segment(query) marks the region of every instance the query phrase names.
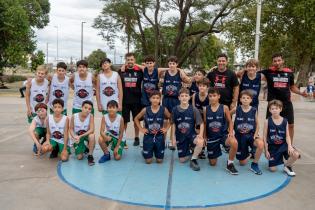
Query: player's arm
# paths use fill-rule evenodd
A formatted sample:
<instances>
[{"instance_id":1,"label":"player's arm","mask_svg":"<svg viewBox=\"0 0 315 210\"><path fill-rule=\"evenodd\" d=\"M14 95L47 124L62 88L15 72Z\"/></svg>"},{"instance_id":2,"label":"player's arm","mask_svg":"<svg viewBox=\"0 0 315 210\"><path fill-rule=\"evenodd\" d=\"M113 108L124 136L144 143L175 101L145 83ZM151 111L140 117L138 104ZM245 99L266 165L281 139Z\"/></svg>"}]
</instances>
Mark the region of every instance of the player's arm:
<instances>
[{"instance_id":1,"label":"player's arm","mask_svg":"<svg viewBox=\"0 0 315 210\"><path fill-rule=\"evenodd\" d=\"M229 137L234 136L233 124L232 121L229 109L225 104L224 107L224 113L226 120L228 124L229 132L229 136L231 136Z\"/></svg>"},{"instance_id":2,"label":"player's arm","mask_svg":"<svg viewBox=\"0 0 315 210\"><path fill-rule=\"evenodd\" d=\"M162 75L168 70L170 69L168 68L158 68L158 75L160 79L161 76ZM179 70L179 69L178 68L178 70Z\"/></svg>"},{"instance_id":3,"label":"player's arm","mask_svg":"<svg viewBox=\"0 0 315 210\"><path fill-rule=\"evenodd\" d=\"M33 119L30 125L28 130L30 135L32 139L38 148L38 146L40 146L39 140L37 138L34 131L36 127L36 123L34 119Z\"/></svg>"},{"instance_id":4,"label":"player's arm","mask_svg":"<svg viewBox=\"0 0 315 210\"><path fill-rule=\"evenodd\" d=\"M176 127L174 122L173 121L171 125L172 127L171 132L172 130L171 136L174 136L175 138L173 138L172 143L173 146L177 145L176 144L176 139L175 131Z\"/></svg>"},{"instance_id":5,"label":"player's arm","mask_svg":"<svg viewBox=\"0 0 315 210\"><path fill-rule=\"evenodd\" d=\"M288 146L288 152L291 156L294 152L294 148L293 148L291 139L289 133L289 128L287 123L286 128L286 142Z\"/></svg>"},{"instance_id":6,"label":"player's arm","mask_svg":"<svg viewBox=\"0 0 315 210\"><path fill-rule=\"evenodd\" d=\"M70 125L70 131L69 132L71 137L75 140L77 140L77 136L78 137L74 132L74 115L71 116Z\"/></svg>"},{"instance_id":7,"label":"player's arm","mask_svg":"<svg viewBox=\"0 0 315 210\"><path fill-rule=\"evenodd\" d=\"M164 111L164 119L165 119L167 120L163 122L166 122L163 124L163 128L161 129L164 135L165 134L166 134L169 129L171 126L170 120L171 116L170 112L165 108Z\"/></svg>"},{"instance_id":8,"label":"player's arm","mask_svg":"<svg viewBox=\"0 0 315 210\"><path fill-rule=\"evenodd\" d=\"M259 138L259 125L258 114L258 110L256 110L256 115L255 119L256 129L254 134L254 138L255 140L258 136Z\"/></svg>"},{"instance_id":9,"label":"player's arm","mask_svg":"<svg viewBox=\"0 0 315 210\"><path fill-rule=\"evenodd\" d=\"M118 150L122 141L123 136L124 132L124 122L123 117L121 117L120 122L120 128L118 140L117 144L115 149L117 150L118 153Z\"/></svg>"},{"instance_id":10,"label":"player's arm","mask_svg":"<svg viewBox=\"0 0 315 210\"><path fill-rule=\"evenodd\" d=\"M195 100L196 94L195 92L192 96L192 104L194 108L195 106Z\"/></svg>"},{"instance_id":11,"label":"player's arm","mask_svg":"<svg viewBox=\"0 0 315 210\"><path fill-rule=\"evenodd\" d=\"M106 129L105 122L105 118L103 115L102 117L100 129L100 137L101 135L104 140L107 138L105 132L104 132Z\"/></svg>"},{"instance_id":12,"label":"player's arm","mask_svg":"<svg viewBox=\"0 0 315 210\"><path fill-rule=\"evenodd\" d=\"M102 109L100 97L100 77L98 74L96 81L96 89L95 87L96 93L96 99L99 113L100 112L102 111Z\"/></svg>"},{"instance_id":13,"label":"player's arm","mask_svg":"<svg viewBox=\"0 0 315 210\"><path fill-rule=\"evenodd\" d=\"M307 93L305 92L300 92L299 88L295 85L291 85L290 88L291 91L296 94L300 95L304 97L307 97Z\"/></svg>"},{"instance_id":14,"label":"player's arm","mask_svg":"<svg viewBox=\"0 0 315 210\"><path fill-rule=\"evenodd\" d=\"M26 84L26 90L25 95L27 110L27 116L31 116L32 110L31 111L30 98L30 91L31 87L32 83L31 85L31 80L28 80Z\"/></svg>"},{"instance_id":15,"label":"player's arm","mask_svg":"<svg viewBox=\"0 0 315 210\"><path fill-rule=\"evenodd\" d=\"M203 115L204 127L206 124L206 107L203 107ZM204 134L203 134L205 141L207 138L207 133L205 128L204 130Z\"/></svg>"},{"instance_id":16,"label":"player's arm","mask_svg":"<svg viewBox=\"0 0 315 210\"><path fill-rule=\"evenodd\" d=\"M66 121L66 123L64 129L64 144L63 151L67 151L67 149L69 138L69 120L67 116Z\"/></svg>"},{"instance_id":17,"label":"player's arm","mask_svg":"<svg viewBox=\"0 0 315 210\"><path fill-rule=\"evenodd\" d=\"M245 69L242 69L236 72L236 76L240 79L242 79L243 75L247 72L246 71Z\"/></svg>"},{"instance_id":18,"label":"player's arm","mask_svg":"<svg viewBox=\"0 0 315 210\"><path fill-rule=\"evenodd\" d=\"M119 90L118 95L118 101L119 99L118 106L118 111L122 111L123 95L123 88L122 81L120 76L119 74L117 80L118 88L118 92Z\"/></svg>"},{"instance_id":19,"label":"player's arm","mask_svg":"<svg viewBox=\"0 0 315 210\"><path fill-rule=\"evenodd\" d=\"M269 119L265 120L264 124L263 137L264 144L265 148L265 155L268 160L270 157L270 155L268 149L267 137L268 133L268 120Z\"/></svg>"},{"instance_id":20,"label":"player's arm","mask_svg":"<svg viewBox=\"0 0 315 210\"><path fill-rule=\"evenodd\" d=\"M189 84L191 83L191 78L187 76L187 74L182 70L180 70L180 76L183 82Z\"/></svg>"},{"instance_id":21,"label":"player's arm","mask_svg":"<svg viewBox=\"0 0 315 210\"><path fill-rule=\"evenodd\" d=\"M51 88L50 87L52 86L48 85L47 90L47 95L45 100L45 104L48 104L50 95Z\"/></svg>"},{"instance_id":22,"label":"player's arm","mask_svg":"<svg viewBox=\"0 0 315 210\"><path fill-rule=\"evenodd\" d=\"M237 102L239 93L239 85L237 85L233 87L233 94L232 103L230 107L229 107L232 111L236 106Z\"/></svg>"},{"instance_id":23,"label":"player's arm","mask_svg":"<svg viewBox=\"0 0 315 210\"><path fill-rule=\"evenodd\" d=\"M141 126L140 122L140 118L141 120L144 116L146 111L146 108L143 108L139 114L135 117L134 121L136 125L142 133L147 134L148 132L148 130Z\"/></svg>"},{"instance_id":24,"label":"player's arm","mask_svg":"<svg viewBox=\"0 0 315 210\"><path fill-rule=\"evenodd\" d=\"M74 91L74 80L75 74L74 73L70 76L69 81L69 85Z\"/></svg>"},{"instance_id":25,"label":"player's arm","mask_svg":"<svg viewBox=\"0 0 315 210\"><path fill-rule=\"evenodd\" d=\"M47 116L46 121L46 140L44 144L49 144L50 146L50 141L51 133L49 127L49 121Z\"/></svg>"}]
</instances>

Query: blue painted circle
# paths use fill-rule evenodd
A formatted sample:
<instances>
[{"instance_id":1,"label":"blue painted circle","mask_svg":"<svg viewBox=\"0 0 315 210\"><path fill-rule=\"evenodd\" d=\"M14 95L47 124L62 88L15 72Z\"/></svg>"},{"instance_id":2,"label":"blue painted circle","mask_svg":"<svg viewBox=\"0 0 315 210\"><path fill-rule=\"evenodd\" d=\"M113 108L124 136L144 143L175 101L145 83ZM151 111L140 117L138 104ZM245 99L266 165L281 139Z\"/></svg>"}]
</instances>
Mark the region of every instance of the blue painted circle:
<instances>
[{"instance_id":1,"label":"blue painted circle","mask_svg":"<svg viewBox=\"0 0 315 210\"><path fill-rule=\"evenodd\" d=\"M263 176L256 175L249 171L249 165L240 167L237 163L236 166L240 174L234 177L226 172L225 167L227 156L225 153L220 157L217 166L213 167L209 165L207 160L199 160L198 162L201 168L199 172L192 171L187 163L183 164L179 163L176 150L173 154L169 149L165 150L164 164L158 164L154 163L150 165L145 164L141 154L139 147L133 147L131 141L128 141L129 149L124 151L123 158L119 161L111 160L105 163L101 164L97 162L102 154L100 148L96 148L94 155L96 163L94 166L88 166L86 159L79 161L72 155L68 162L58 164L58 175L63 181L78 190L85 193L107 199L134 205L138 205L165 208L197 208L228 205L251 201L265 197L277 192L286 186L290 182L290 178L283 173L280 167L278 172L272 173L267 170L267 160L261 157L260 166L263 172ZM174 157L173 166L171 163Z\"/></svg>"}]
</instances>

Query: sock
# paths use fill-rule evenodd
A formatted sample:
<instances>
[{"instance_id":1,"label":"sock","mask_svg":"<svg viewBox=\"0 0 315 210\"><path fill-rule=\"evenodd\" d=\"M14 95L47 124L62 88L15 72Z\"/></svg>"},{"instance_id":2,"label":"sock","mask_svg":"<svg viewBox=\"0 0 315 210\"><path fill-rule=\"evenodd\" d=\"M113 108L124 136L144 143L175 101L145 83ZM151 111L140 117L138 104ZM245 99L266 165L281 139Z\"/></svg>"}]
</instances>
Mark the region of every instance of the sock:
<instances>
[{"instance_id":1,"label":"sock","mask_svg":"<svg viewBox=\"0 0 315 210\"><path fill-rule=\"evenodd\" d=\"M234 161L232 160L228 160L228 165L231 164L233 164Z\"/></svg>"},{"instance_id":2,"label":"sock","mask_svg":"<svg viewBox=\"0 0 315 210\"><path fill-rule=\"evenodd\" d=\"M197 160L197 158L193 156L192 155L191 160Z\"/></svg>"}]
</instances>

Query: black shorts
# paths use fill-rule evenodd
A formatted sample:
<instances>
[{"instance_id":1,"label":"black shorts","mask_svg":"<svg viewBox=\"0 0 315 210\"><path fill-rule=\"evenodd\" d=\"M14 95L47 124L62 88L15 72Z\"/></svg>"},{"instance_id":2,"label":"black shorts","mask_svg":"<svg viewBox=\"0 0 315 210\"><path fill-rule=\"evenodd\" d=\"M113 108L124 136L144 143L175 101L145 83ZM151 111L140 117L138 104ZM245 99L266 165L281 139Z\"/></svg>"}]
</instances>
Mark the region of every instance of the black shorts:
<instances>
[{"instance_id":1,"label":"black shorts","mask_svg":"<svg viewBox=\"0 0 315 210\"><path fill-rule=\"evenodd\" d=\"M254 136L252 135L248 135L236 134L235 136L237 140L238 144L238 148L236 156L237 159L241 161L246 159L249 155L250 151L249 152L249 147L250 147L252 151L254 148Z\"/></svg>"},{"instance_id":2,"label":"black shorts","mask_svg":"<svg viewBox=\"0 0 315 210\"><path fill-rule=\"evenodd\" d=\"M181 139L176 137L176 140L180 139L180 141L176 141L176 144L178 152L178 156L179 158L183 158L191 155L194 148L195 147L194 140L196 137L196 135L194 134L192 135L185 136L185 138L181 138Z\"/></svg>"},{"instance_id":3,"label":"black shorts","mask_svg":"<svg viewBox=\"0 0 315 210\"><path fill-rule=\"evenodd\" d=\"M147 134L149 135L144 135L143 142L143 149L142 154L145 160L146 159L150 159L153 157L153 153L156 159L163 159L164 157L165 144L164 135L159 135L155 137L151 134Z\"/></svg>"},{"instance_id":4,"label":"black shorts","mask_svg":"<svg viewBox=\"0 0 315 210\"><path fill-rule=\"evenodd\" d=\"M142 108L141 104L140 103L136 103L134 104L123 104L122 110L122 114L124 121L124 123L126 123L130 122L130 111L132 114L133 120L137 115L137 114L141 112Z\"/></svg>"},{"instance_id":5,"label":"black shorts","mask_svg":"<svg viewBox=\"0 0 315 210\"><path fill-rule=\"evenodd\" d=\"M280 115L288 120L288 124L294 124L294 113L293 106L292 102L285 102L284 104L283 102L283 107L281 112ZM271 114L267 108L266 118L270 117L271 115Z\"/></svg>"},{"instance_id":6,"label":"black shorts","mask_svg":"<svg viewBox=\"0 0 315 210\"><path fill-rule=\"evenodd\" d=\"M208 159L216 159L222 155L221 149L220 145L224 145L222 146L226 147L226 142L228 137L229 136L225 135L220 138L213 140L207 139L207 147Z\"/></svg>"},{"instance_id":7,"label":"black shorts","mask_svg":"<svg viewBox=\"0 0 315 210\"><path fill-rule=\"evenodd\" d=\"M269 167L272 167L283 164L285 159L287 160L289 157L288 150L288 146L285 142L284 144L278 145L268 145L268 150L270 154L269 164Z\"/></svg>"}]
</instances>

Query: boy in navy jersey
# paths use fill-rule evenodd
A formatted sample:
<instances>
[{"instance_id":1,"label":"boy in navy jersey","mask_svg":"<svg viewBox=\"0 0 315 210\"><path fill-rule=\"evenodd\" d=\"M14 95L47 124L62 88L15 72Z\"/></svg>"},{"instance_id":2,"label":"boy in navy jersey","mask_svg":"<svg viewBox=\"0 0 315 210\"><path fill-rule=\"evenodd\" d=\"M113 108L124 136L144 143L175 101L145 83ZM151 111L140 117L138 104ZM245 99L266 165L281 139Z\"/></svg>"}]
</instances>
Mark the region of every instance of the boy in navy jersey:
<instances>
[{"instance_id":1,"label":"boy in navy jersey","mask_svg":"<svg viewBox=\"0 0 315 210\"><path fill-rule=\"evenodd\" d=\"M191 105L190 106L189 101L190 97L188 88L182 88L179 92L180 105L175 106L172 111L172 122L173 132L175 132L176 142L173 139L172 145L177 145L178 152L178 156L181 163L186 162L189 158L191 154L191 150L194 150L190 162L190 166L195 172L200 170L197 160L200 153L204 144L203 134L204 130L204 125L199 111ZM200 126L199 134L196 131L196 126Z\"/></svg>"},{"instance_id":2,"label":"boy in navy jersey","mask_svg":"<svg viewBox=\"0 0 315 210\"><path fill-rule=\"evenodd\" d=\"M147 164L152 163L153 157L153 152L157 163L162 163L164 157L165 143L164 136L170 126L168 119L170 119L170 114L167 109L160 105L161 99L161 93L157 90L151 91L150 102L151 105L144 108L142 110L135 118L135 122L139 129L144 135L143 142L143 150L142 154ZM140 119L144 119L145 127L142 127L140 123ZM165 118L168 121L164 121Z\"/></svg>"},{"instance_id":3,"label":"boy in navy jersey","mask_svg":"<svg viewBox=\"0 0 315 210\"><path fill-rule=\"evenodd\" d=\"M220 97L220 93L218 89L213 88L209 88L208 94L210 103L204 110L204 119L207 142L207 147L209 162L211 166L215 166L217 162L218 157L222 155L220 144L230 147L229 152L229 156L226 169L230 174L234 175L238 174L233 162L237 151L238 145L237 141L234 136L233 130L233 126L228 106L219 103Z\"/></svg>"},{"instance_id":4,"label":"boy in navy jersey","mask_svg":"<svg viewBox=\"0 0 315 210\"><path fill-rule=\"evenodd\" d=\"M254 155L254 159L251 165L250 170L256 174L261 175L262 173L258 166L258 162L262 153L264 147L263 140L259 136L258 131L259 133L259 126L257 117L258 113L256 108L250 105L252 101L253 96L251 91L249 89L243 90L240 94L240 100L242 105L236 107L236 114L234 122L234 126L235 136L238 142L238 150L236 156L240 163L240 165L246 165L248 160L251 155L250 155L248 147L251 147L251 149L256 148Z\"/></svg>"},{"instance_id":5,"label":"boy in navy jersey","mask_svg":"<svg viewBox=\"0 0 315 210\"><path fill-rule=\"evenodd\" d=\"M206 73L205 70L201 69L197 69L195 72L193 79L193 80L189 89L190 91L190 96L192 97L194 94L199 92L198 82L201 82L205 77Z\"/></svg>"},{"instance_id":6,"label":"boy in navy jersey","mask_svg":"<svg viewBox=\"0 0 315 210\"><path fill-rule=\"evenodd\" d=\"M300 154L295 149L292 145L291 139L289 133L288 124L288 120L280 115L283 106L281 101L277 100L273 100L269 102L268 107L271 116L267 118L264 124L264 132L263 137L265 145L265 155L269 162L269 169L273 172L277 170L276 166L284 163L283 158L287 160L284 165L284 171L290 176L295 176L295 172L292 170L292 166L295 161L300 158Z\"/></svg>"}]
</instances>

